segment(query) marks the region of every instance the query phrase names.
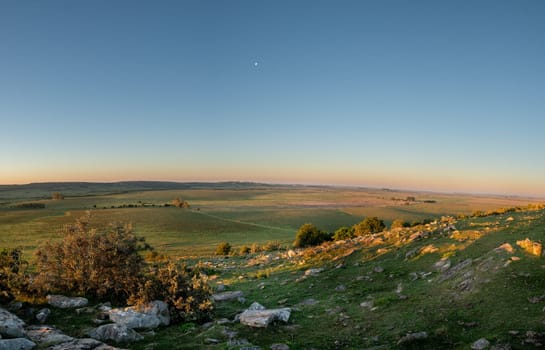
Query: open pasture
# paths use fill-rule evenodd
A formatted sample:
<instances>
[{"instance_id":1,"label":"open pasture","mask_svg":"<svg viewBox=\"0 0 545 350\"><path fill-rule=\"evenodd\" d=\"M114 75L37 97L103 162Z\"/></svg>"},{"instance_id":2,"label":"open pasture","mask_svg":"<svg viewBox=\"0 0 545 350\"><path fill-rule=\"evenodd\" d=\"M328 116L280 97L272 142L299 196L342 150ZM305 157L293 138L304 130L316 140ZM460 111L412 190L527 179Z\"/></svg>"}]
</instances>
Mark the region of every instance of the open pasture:
<instances>
[{"instance_id":1,"label":"open pasture","mask_svg":"<svg viewBox=\"0 0 545 350\"><path fill-rule=\"evenodd\" d=\"M456 195L355 188L306 186L278 186L251 184L226 186L202 185L192 187L154 190L150 189L101 194L110 189L90 186L98 195L86 192L84 196L67 197L63 200L42 199L46 192L42 187L37 193L21 186L19 198L12 189L8 198L0 198L0 247L23 247L26 256L47 239L55 240L61 238L61 228L90 211L92 225L102 228L113 222L132 223L138 236L143 236L157 250L172 256L200 256L213 254L217 244L226 240L235 247L276 240L285 245L291 244L299 225L310 222L325 230L332 232L340 226L351 226L367 216L379 216L388 224L399 218L409 222L446 215L469 214L478 209L483 210L526 205L535 199L488 196ZM191 204L190 210L163 206L176 198L182 198ZM44 203L45 209L20 209L12 206L25 201ZM416 201L410 202L403 200L410 196L415 197ZM76 193L64 185L68 193Z\"/></svg>"}]
</instances>

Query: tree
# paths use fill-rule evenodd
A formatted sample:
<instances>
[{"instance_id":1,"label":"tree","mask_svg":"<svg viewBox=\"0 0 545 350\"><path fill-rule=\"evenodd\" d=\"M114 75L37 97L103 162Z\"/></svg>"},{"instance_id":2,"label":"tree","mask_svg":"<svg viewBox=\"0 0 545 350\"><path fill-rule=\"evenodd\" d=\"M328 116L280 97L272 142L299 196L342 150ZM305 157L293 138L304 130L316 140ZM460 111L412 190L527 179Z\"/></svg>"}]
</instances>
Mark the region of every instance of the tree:
<instances>
[{"instance_id":1,"label":"tree","mask_svg":"<svg viewBox=\"0 0 545 350\"><path fill-rule=\"evenodd\" d=\"M229 255L229 254L231 251L231 245L227 242L221 242L217 247L215 253L217 255Z\"/></svg>"},{"instance_id":2,"label":"tree","mask_svg":"<svg viewBox=\"0 0 545 350\"><path fill-rule=\"evenodd\" d=\"M330 240L330 235L326 232L322 231L312 224L308 223L302 225L297 232L295 241L293 242L294 246L298 248L302 247L319 245L325 241Z\"/></svg>"},{"instance_id":3,"label":"tree","mask_svg":"<svg viewBox=\"0 0 545 350\"><path fill-rule=\"evenodd\" d=\"M179 198L177 198L172 201L172 205L176 206L175 207L187 209L191 207L190 206L188 202Z\"/></svg>"},{"instance_id":4,"label":"tree","mask_svg":"<svg viewBox=\"0 0 545 350\"><path fill-rule=\"evenodd\" d=\"M410 225L409 223L405 221L400 219L397 219L393 221L391 225L391 229L401 228L405 227L409 227Z\"/></svg>"},{"instance_id":5,"label":"tree","mask_svg":"<svg viewBox=\"0 0 545 350\"><path fill-rule=\"evenodd\" d=\"M354 224L354 229L356 236L378 233L383 231L386 227L383 221L376 217L367 217L361 222L355 225Z\"/></svg>"},{"instance_id":6,"label":"tree","mask_svg":"<svg viewBox=\"0 0 545 350\"><path fill-rule=\"evenodd\" d=\"M52 199L55 200L63 200L65 197L62 193L58 192L54 192L52 195Z\"/></svg>"},{"instance_id":7,"label":"tree","mask_svg":"<svg viewBox=\"0 0 545 350\"><path fill-rule=\"evenodd\" d=\"M354 228L353 227L349 227L343 226L336 230L333 236L334 241L335 240L344 240L354 238L355 236Z\"/></svg>"}]
</instances>

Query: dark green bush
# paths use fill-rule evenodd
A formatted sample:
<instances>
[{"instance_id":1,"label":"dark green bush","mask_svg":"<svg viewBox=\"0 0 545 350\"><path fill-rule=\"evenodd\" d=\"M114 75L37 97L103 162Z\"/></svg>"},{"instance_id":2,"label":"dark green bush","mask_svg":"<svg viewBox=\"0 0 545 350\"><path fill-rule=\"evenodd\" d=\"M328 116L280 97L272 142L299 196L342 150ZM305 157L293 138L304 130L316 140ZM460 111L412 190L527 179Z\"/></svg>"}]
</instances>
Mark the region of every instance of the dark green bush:
<instances>
[{"instance_id":1,"label":"dark green bush","mask_svg":"<svg viewBox=\"0 0 545 350\"><path fill-rule=\"evenodd\" d=\"M382 232L385 228L384 222L377 217L367 217L361 222L355 225L354 226L354 231L357 237L358 236L377 233Z\"/></svg>"},{"instance_id":2,"label":"dark green bush","mask_svg":"<svg viewBox=\"0 0 545 350\"><path fill-rule=\"evenodd\" d=\"M355 236L354 228L352 227L348 227L344 226L336 230L333 236L334 241L335 240L344 240L354 238Z\"/></svg>"},{"instance_id":3,"label":"dark green bush","mask_svg":"<svg viewBox=\"0 0 545 350\"><path fill-rule=\"evenodd\" d=\"M28 263L22 259L22 251L18 248L14 249L3 249L0 253L0 304L4 304L9 302L16 298L18 295L23 294L28 291L28 279L25 273Z\"/></svg>"},{"instance_id":4,"label":"dark green bush","mask_svg":"<svg viewBox=\"0 0 545 350\"><path fill-rule=\"evenodd\" d=\"M231 245L227 242L221 242L217 247L215 253L217 255L229 255L229 254L231 251Z\"/></svg>"},{"instance_id":5,"label":"dark green bush","mask_svg":"<svg viewBox=\"0 0 545 350\"><path fill-rule=\"evenodd\" d=\"M312 224L308 223L301 226L296 234L296 238L293 244L296 248L318 245L322 243L331 239L331 237L329 233L320 230Z\"/></svg>"}]
</instances>

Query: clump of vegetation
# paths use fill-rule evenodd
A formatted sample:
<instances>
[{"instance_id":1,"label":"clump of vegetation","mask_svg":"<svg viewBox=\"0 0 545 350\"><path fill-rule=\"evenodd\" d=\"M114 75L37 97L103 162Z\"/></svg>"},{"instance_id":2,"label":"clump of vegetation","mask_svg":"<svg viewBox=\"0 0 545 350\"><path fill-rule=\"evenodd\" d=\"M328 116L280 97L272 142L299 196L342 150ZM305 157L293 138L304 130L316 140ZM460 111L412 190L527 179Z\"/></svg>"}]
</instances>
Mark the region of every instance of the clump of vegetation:
<instances>
[{"instance_id":1,"label":"clump of vegetation","mask_svg":"<svg viewBox=\"0 0 545 350\"><path fill-rule=\"evenodd\" d=\"M228 242L221 242L217 247L215 253L217 255L229 255L231 251L232 247Z\"/></svg>"},{"instance_id":2,"label":"clump of vegetation","mask_svg":"<svg viewBox=\"0 0 545 350\"><path fill-rule=\"evenodd\" d=\"M338 240L342 240L351 239L355 237L355 232L353 227L349 227L343 226L336 230L333 236L333 239L337 241Z\"/></svg>"},{"instance_id":3,"label":"clump of vegetation","mask_svg":"<svg viewBox=\"0 0 545 350\"><path fill-rule=\"evenodd\" d=\"M239 248L239 254L241 255L245 255L250 253L252 249L250 249L252 248L246 245L244 245Z\"/></svg>"},{"instance_id":4,"label":"clump of vegetation","mask_svg":"<svg viewBox=\"0 0 545 350\"><path fill-rule=\"evenodd\" d=\"M0 303L7 303L11 301L21 294L25 293L28 289L28 279L25 273L28 263L22 259L22 251L18 248L13 249L3 249L0 253Z\"/></svg>"},{"instance_id":5,"label":"clump of vegetation","mask_svg":"<svg viewBox=\"0 0 545 350\"><path fill-rule=\"evenodd\" d=\"M240 252L242 254L254 253L263 252L269 252L276 251L282 249L282 244L278 241L269 241L262 245L256 244L258 243L253 243L251 247L249 247L245 246L241 247ZM242 253L244 249L245 253Z\"/></svg>"},{"instance_id":6,"label":"clump of vegetation","mask_svg":"<svg viewBox=\"0 0 545 350\"><path fill-rule=\"evenodd\" d=\"M55 200L64 200L65 198L64 194L63 194L59 192L55 192L53 193L52 194L52 199Z\"/></svg>"},{"instance_id":7,"label":"clump of vegetation","mask_svg":"<svg viewBox=\"0 0 545 350\"><path fill-rule=\"evenodd\" d=\"M143 257L139 254L141 250L149 249L142 238L136 238L130 225L113 225L105 232L99 232L89 226L89 216L77 220L73 225L65 225L63 241L54 243L48 242L39 248L36 253L38 274L35 279L35 286L40 290L46 292L59 292L90 296L100 298L107 296L117 301L125 301L139 284L142 269L145 265Z\"/></svg>"},{"instance_id":8,"label":"clump of vegetation","mask_svg":"<svg viewBox=\"0 0 545 350\"><path fill-rule=\"evenodd\" d=\"M41 209L45 208L45 204L43 203L32 202L29 202L25 203L21 203L14 206L15 208L26 209Z\"/></svg>"},{"instance_id":9,"label":"clump of vegetation","mask_svg":"<svg viewBox=\"0 0 545 350\"><path fill-rule=\"evenodd\" d=\"M386 227L383 220L382 220L377 217L367 217L362 221L354 226L354 231L356 236L368 235L369 234L379 233L383 231Z\"/></svg>"},{"instance_id":10,"label":"clump of vegetation","mask_svg":"<svg viewBox=\"0 0 545 350\"><path fill-rule=\"evenodd\" d=\"M177 198L172 201L172 205L176 207L181 208L187 209L191 207L190 206L189 203L185 200L179 199L181 198Z\"/></svg>"},{"instance_id":11,"label":"clump of vegetation","mask_svg":"<svg viewBox=\"0 0 545 350\"><path fill-rule=\"evenodd\" d=\"M397 219L393 221L391 225L391 229L395 229L400 228L410 227L410 225L409 223L405 221L400 219Z\"/></svg>"},{"instance_id":12,"label":"clump of vegetation","mask_svg":"<svg viewBox=\"0 0 545 350\"><path fill-rule=\"evenodd\" d=\"M312 224L308 223L301 226L296 234L296 238L293 244L296 248L311 246L315 246L320 244L331 239L331 235L330 234L319 229Z\"/></svg>"},{"instance_id":13,"label":"clump of vegetation","mask_svg":"<svg viewBox=\"0 0 545 350\"><path fill-rule=\"evenodd\" d=\"M207 281L206 276L198 272L198 269L189 269L186 265L168 261L169 262L149 266L144 276L141 280L136 291L128 301L132 304L144 304L156 300L160 300L164 301L168 304L171 318L175 322L201 321L210 319L213 311L213 305L210 299L212 291Z\"/></svg>"}]
</instances>

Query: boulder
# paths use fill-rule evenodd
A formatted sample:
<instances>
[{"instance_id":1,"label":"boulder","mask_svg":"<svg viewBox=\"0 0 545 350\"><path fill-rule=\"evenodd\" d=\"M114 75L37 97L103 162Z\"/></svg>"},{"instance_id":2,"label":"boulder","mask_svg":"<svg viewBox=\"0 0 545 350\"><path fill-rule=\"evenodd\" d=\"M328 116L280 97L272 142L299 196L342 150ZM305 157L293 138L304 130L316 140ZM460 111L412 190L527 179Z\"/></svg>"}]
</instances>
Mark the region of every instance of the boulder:
<instances>
[{"instance_id":1,"label":"boulder","mask_svg":"<svg viewBox=\"0 0 545 350\"><path fill-rule=\"evenodd\" d=\"M519 246L529 254L532 255L537 256L541 256L542 252L542 244L538 242L533 241L527 238L524 240L520 240L515 243Z\"/></svg>"},{"instance_id":2,"label":"boulder","mask_svg":"<svg viewBox=\"0 0 545 350\"><path fill-rule=\"evenodd\" d=\"M110 340L116 342L132 342L142 340L144 336L142 336L132 329L124 325L112 324L106 324L93 329L89 332L89 336L92 338L103 341L108 341Z\"/></svg>"},{"instance_id":3,"label":"boulder","mask_svg":"<svg viewBox=\"0 0 545 350\"><path fill-rule=\"evenodd\" d=\"M409 333L404 336L400 338L397 344L399 345L421 340L429 338L427 332L416 332L414 333Z\"/></svg>"},{"instance_id":4,"label":"boulder","mask_svg":"<svg viewBox=\"0 0 545 350\"><path fill-rule=\"evenodd\" d=\"M270 347L271 350L290 350L290 348L287 344L279 343L274 343L276 344L272 344Z\"/></svg>"},{"instance_id":5,"label":"boulder","mask_svg":"<svg viewBox=\"0 0 545 350\"><path fill-rule=\"evenodd\" d=\"M35 317L38 322L44 324L51 313L50 309L46 308L42 308L44 309L39 310Z\"/></svg>"},{"instance_id":6,"label":"boulder","mask_svg":"<svg viewBox=\"0 0 545 350\"><path fill-rule=\"evenodd\" d=\"M14 339L0 339L0 350L29 350L33 349L36 345L36 344L29 340L24 338L16 338Z\"/></svg>"},{"instance_id":7,"label":"boulder","mask_svg":"<svg viewBox=\"0 0 545 350\"><path fill-rule=\"evenodd\" d=\"M80 339L75 339L69 342L58 344L47 348L47 350L123 350L118 348L110 346L99 341L94 339L88 338L84 338Z\"/></svg>"},{"instance_id":8,"label":"boulder","mask_svg":"<svg viewBox=\"0 0 545 350\"><path fill-rule=\"evenodd\" d=\"M0 307L0 335L4 338L21 338L25 337L25 332L24 328L25 324L20 318L6 310Z\"/></svg>"},{"instance_id":9,"label":"boulder","mask_svg":"<svg viewBox=\"0 0 545 350\"><path fill-rule=\"evenodd\" d=\"M47 298L48 303L52 306L64 309L71 308L79 308L84 307L88 305L88 299L81 297L68 297L61 295L49 295L45 298Z\"/></svg>"},{"instance_id":10,"label":"boulder","mask_svg":"<svg viewBox=\"0 0 545 350\"><path fill-rule=\"evenodd\" d=\"M212 299L216 302L225 301L236 299L243 297L243 292L241 291L226 291L228 292L217 293L212 295Z\"/></svg>"},{"instance_id":11,"label":"boulder","mask_svg":"<svg viewBox=\"0 0 545 350\"><path fill-rule=\"evenodd\" d=\"M483 338L481 338L473 343L472 342L471 349L474 350L483 350L489 348L490 344L490 343L487 339Z\"/></svg>"},{"instance_id":12,"label":"boulder","mask_svg":"<svg viewBox=\"0 0 545 350\"><path fill-rule=\"evenodd\" d=\"M64 334L59 330L55 328L48 326L31 326L27 328L27 336L34 342L40 344L46 344L49 346L69 342L75 339L74 338Z\"/></svg>"},{"instance_id":13,"label":"boulder","mask_svg":"<svg viewBox=\"0 0 545 350\"><path fill-rule=\"evenodd\" d=\"M304 274L306 276L315 276L321 273L324 269L322 268L313 268L306 270Z\"/></svg>"},{"instance_id":14,"label":"boulder","mask_svg":"<svg viewBox=\"0 0 545 350\"><path fill-rule=\"evenodd\" d=\"M119 309L113 309L108 312L110 320L119 325L125 326L132 329L137 328L143 328L152 329L161 326L168 326L170 323L170 316L168 306L167 304L161 301L155 301L142 306L130 307Z\"/></svg>"},{"instance_id":15,"label":"boulder","mask_svg":"<svg viewBox=\"0 0 545 350\"><path fill-rule=\"evenodd\" d=\"M289 308L272 309L268 310L263 306L255 301L249 308L239 315L239 319L240 323L252 327L265 328L272 322L276 320L287 322L289 319L291 313L291 309Z\"/></svg>"}]
</instances>

